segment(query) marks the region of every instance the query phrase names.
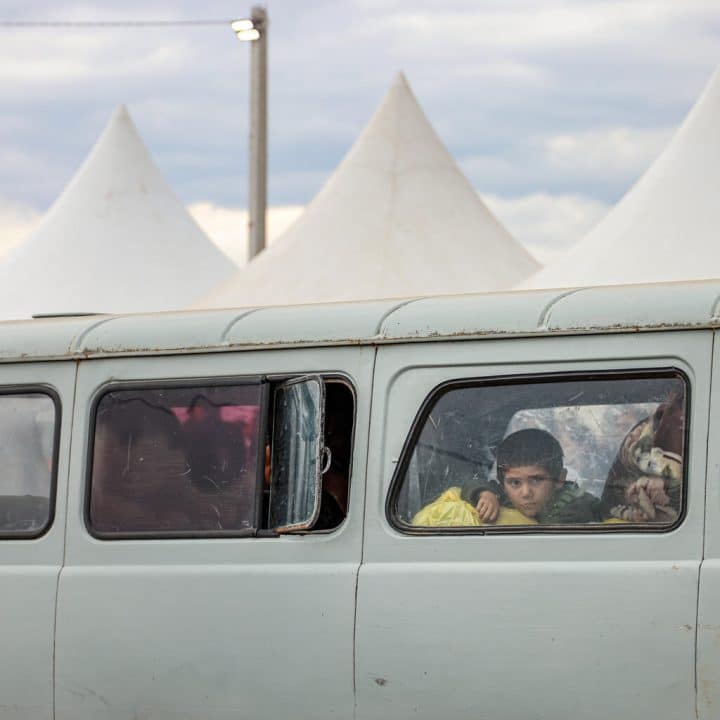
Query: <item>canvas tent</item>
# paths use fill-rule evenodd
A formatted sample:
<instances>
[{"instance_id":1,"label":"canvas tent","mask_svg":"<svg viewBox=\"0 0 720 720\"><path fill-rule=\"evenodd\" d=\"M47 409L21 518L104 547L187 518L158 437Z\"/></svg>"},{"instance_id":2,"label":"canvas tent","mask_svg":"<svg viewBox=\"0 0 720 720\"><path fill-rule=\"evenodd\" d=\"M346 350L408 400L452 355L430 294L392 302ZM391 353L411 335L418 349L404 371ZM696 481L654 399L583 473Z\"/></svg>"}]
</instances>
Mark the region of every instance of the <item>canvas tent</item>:
<instances>
[{"instance_id":1,"label":"canvas tent","mask_svg":"<svg viewBox=\"0 0 720 720\"><path fill-rule=\"evenodd\" d=\"M0 262L0 318L8 319L48 313L154 311L184 307L232 274L236 267L199 228L169 187L144 146L125 108L121 107L116 112L82 166L35 230Z\"/></svg>"},{"instance_id":2,"label":"canvas tent","mask_svg":"<svg viewBox=\"0 0 720 720\"><path fill-rule=\"evenodd\" d=\"M396 79L376 113L330 179L301 216L277 241L236 273L232 279L200 302L197 307L289 304L468 292L508 288L533 272L540 266L491 214L459 169L425 116L402 73Z\"/></svg>"},{"instance_id":3,"label":"canvas tent","mask_svg":"<svg viewBox=\"0 0 720 720\"><path fill-rule=\"evenodd\" d=\"M716 71L703 93L664 151L642 177L600 223L564 256L522 283L519 287L540 288L719 278L720 274L720 244L717 237L720 224L720 71Z\"/></svg>"}]
</instances>

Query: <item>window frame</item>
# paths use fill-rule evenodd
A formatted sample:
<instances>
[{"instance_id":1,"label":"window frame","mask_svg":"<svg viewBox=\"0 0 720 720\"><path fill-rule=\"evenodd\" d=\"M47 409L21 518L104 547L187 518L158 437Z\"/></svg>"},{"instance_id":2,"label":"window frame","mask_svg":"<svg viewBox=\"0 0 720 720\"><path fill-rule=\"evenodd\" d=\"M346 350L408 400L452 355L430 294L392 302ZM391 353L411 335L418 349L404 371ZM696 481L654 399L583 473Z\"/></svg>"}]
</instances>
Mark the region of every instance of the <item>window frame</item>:
<instances>
[{"instance_id":1,"label":"window frame","mask_svg":"<svg viewBox=\"0 0 720 720\"><path fill-rule=\"evenodd\" d=\"M41 395L50 399L53 403L54 415L52 453L52 461L48 501L48 516L45 524L39 530L6 532L0 529L0 540L31 540L38 539L47 534L52 527L55 519L59 459L60 437L62 425L62 405L60 396L56 389L49 385L40 383L36 384L9 385L0 387L0 397L28 395Z\"/></svg>"},{"instance_id":2,"label":"window frame","mask_svg":"<svg viewBox=\"0 0 720 720\"><path fill-rule=\"evenodd\" d=\"M487 377L474 377L446 380L435 386L423 400L406 437L386 495L385 504L385 517L390 527L404 535L419 536L543 535L624 533L641 534L664 534L674 531L683 524L687 513L688 475L688 463L692 401L692 386L686 371L672 365L655 368L644 368L625 370L578 371L495 375ZM474 388L551 383L573 381L663 379L681 379L685 389L685 425L683 429L683 447L684 451L681 505L677 519L671 524L634 523L630 522L605 524L591 523L577 523L558 525L539 525L503 526L485 525L477 527L431 527L413 526L399 518L397 512L397 502L414 449L430 413L440 399L449 392L466 388Z\"/></svg>"},{"instance_id":3,"label":"window frame","mask_svg":"<svg viewBox=\"0 0 720 720\"><path fill-rule=\"evenodd\" d=\"M277 385L273 397L273 409L272 426L270 430L270 442L271 468L269 494L269 514L271 518L275 491L276 471L273 460L276 447L278 415L278 391L292 385L311 382L317 382L319 389L319 411L317 419L320 429L318 437L317 450L315 454L316 468L315 476L312 481L315 491L315 501L312 515L308 521L275 526L267 528L278 534L286 534L310 530L317 520L319 515L322 498L322 484L323 480L322 459L325 447L326 383L320 375L302 375L286 381Z\"/></svg>"},{"instance_id":4,"label":"window frame","mask_svg":"<svg viewBox=\"0 0 720 720\"><path fill-rule=\"evenodd\" d=\"M217 539L255 537L260 529L256 527L245 530L183 530L121 531L110 532L96 529L92 525L90 511L91 507L93 463L96 434L97 411L100 403L107 394L118 391L169 390L208 387L232 387L246 385L255 385L260 387L260 403L259 424L261 432L266 428L269 409L270 384L266 375L250 375L238 377L213 377L170 379L156 379L147 381L113 382L105 384L98 389L92 398L88 428L88 441L86 450L83 497L83 518L86 530L93 538L104 541L129 540ZM264 438L260 438L257 444L256 485L255 499L253 511L256 525L261 512L262 494L262 484L264 480L264 469L265 447Z\"/></svg>"},{"instance_id":5,"label":"window frame","mask_svg":"<svg viewBox=\"0 0 720 720\"><path fill-rule=\"evenodd\" d=\"M356 387L350 376L342 372L332 371L308 371L295 373L274 373L264 376L270 385L275 387L295 378L314 376L321 379L325 388L325 400L327 400L327 384L342 384L349 392L352 405L352 428L349 439L348 478L348 495L345 516L342 522L334 528L324 529L317 529L311 528L286 532L281 532L268 528L258 532L258 537L280 537L287 536L298 537L336 534L347 524L349 516L352 510L350 493L353 481L354 453L357 429L357 423L358 399ZM323 416L326 417L326 407L323 407ZM321 474L321 492L323 476ZM271 400L275 400L271 393Z\"/></svg>"}]
</instances>

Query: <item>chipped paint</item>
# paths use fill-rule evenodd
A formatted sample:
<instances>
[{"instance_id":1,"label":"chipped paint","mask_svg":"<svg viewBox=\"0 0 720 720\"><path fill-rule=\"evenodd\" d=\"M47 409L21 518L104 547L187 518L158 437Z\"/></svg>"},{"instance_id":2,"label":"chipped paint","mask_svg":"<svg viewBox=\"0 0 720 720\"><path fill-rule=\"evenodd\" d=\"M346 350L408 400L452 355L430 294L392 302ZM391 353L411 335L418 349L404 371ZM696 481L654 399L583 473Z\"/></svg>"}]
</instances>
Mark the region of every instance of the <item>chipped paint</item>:
<instances>
[{"instance_id":1,"label":"chipped paint","mask_svg":"<svg viewBox=\"0 0 720 720\"><path fill-rule=\"evenodd\" d=\"M336 303L327 305L126 315L53 318L0 323L0 363L129 356L201 354L206 353L342 346L375 346L421 342L492 340L496 339L678 331L719 328L720 281L694 283L491 294L389 300L366 303Z\"/></svg>"}]
</instances>

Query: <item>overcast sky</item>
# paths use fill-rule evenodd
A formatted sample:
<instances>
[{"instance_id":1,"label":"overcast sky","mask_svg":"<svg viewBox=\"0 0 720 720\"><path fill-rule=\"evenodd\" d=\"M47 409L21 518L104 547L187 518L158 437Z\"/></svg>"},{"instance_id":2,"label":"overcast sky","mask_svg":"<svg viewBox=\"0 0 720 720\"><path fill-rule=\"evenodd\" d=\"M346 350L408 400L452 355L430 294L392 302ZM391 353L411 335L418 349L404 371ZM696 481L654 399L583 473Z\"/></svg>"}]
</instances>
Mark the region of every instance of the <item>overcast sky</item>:
<instances>
[{"instance_id":1,"label":"overcast sky","mask_svg":"<svg viewBox=\"0 0 720 720\"><path fill-rule=\"evenodd\" d=\"M710 77L720 57L720 0L274 0L269 0L270 146L269 198L275 231L285 226L320 189L375 110L398 70L404 70L427 116L474 186L513 234L546 260L595 224L657 156ZM23 236L57 197L89 151L117 105L126 104L146 144L173 189L220 244L231 242L247 197L247 136L249 53L226 26L131 29L0 28L0 246ZM2 0L0 21L221 20L242 16L251 6L222 1L156 0L74 3L40 0Z\"/></svg>"}]
</instances>

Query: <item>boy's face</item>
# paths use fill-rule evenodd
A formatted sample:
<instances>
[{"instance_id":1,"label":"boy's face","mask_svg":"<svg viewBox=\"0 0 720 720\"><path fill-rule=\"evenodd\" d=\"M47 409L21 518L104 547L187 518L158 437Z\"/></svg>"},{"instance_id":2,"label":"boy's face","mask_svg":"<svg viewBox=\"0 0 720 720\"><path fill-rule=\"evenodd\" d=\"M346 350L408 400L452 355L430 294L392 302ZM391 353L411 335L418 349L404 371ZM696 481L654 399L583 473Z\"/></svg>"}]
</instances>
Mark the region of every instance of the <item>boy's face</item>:
<instances>
[{"instance_id":1,"label":"boy's face","mask_svg":"<svg viewBox=\"0 0 720 720\"><path fill-rule=\"evenodd\" d=\"M555 490L562 484L564 477L554 481L545 469L538 465L529 465L507 468L504 473L503 482L505 492L513 507L520 511L528 518L535 518L543 511L550 501ZM566 473L563 469L562 477Z\"/></svg>"}]
</instances>

